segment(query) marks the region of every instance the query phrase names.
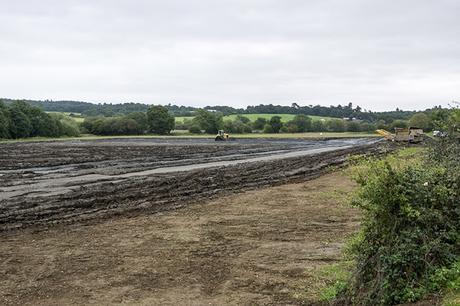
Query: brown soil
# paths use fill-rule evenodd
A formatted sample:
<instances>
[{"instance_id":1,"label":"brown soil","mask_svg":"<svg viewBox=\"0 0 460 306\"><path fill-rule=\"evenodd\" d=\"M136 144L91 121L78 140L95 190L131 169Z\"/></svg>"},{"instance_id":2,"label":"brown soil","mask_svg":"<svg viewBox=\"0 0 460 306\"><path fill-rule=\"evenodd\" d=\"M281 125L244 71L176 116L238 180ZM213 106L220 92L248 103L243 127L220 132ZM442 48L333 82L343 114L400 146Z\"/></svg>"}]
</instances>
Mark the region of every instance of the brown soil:
<instances>
[{"instance_id":1,"label":"brown soil","mask_svg":"<svg viewBox=\"0 0 460 306\"><path fill-rule=\"evenodd\" d=\"M228 195L209 201L201 200L181 209L154 214L112 218L103 222L84 225L59 225L47 230L36 231L32 229L1 233L0 245L0 305L111 305L118 304L165 305L309 305L317 301L314 280L315 271L323 265L337 262L345 237L358 229L359 217L356 211L339 203L355 186L338 172L305 182L261 189ZM170 192L179 192L174 184Z\"/></svg>"}]
</instances>

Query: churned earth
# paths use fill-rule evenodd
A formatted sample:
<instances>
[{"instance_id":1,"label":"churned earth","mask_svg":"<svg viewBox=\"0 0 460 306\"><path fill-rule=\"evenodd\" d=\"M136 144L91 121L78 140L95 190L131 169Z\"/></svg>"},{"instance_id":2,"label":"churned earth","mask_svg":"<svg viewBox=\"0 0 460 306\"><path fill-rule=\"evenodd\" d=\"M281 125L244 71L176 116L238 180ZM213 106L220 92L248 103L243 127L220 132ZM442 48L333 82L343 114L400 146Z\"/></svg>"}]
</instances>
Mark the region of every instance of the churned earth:
<instances>
[{"instance_id":1,"label":"churned earth","mask_svg":"<svg viewBox=\"0 0 460 306\"><path fill-rule=\"evenodd\" d=\"M354 187L353 183L339 171L330 170L343 165L350 154L379 153L386 151L385 146L373 139L311 140L264 140L256 139L219 143L209 140L194 140L110 139L112 140L0 144L0 276L0 305L106 305L121 304L154 305L311 305L319 302L318 270L327 265L340 262L340 253L346 237L355 232L359 225L359 212L342 204Z\"/></svg>"},{"instance_id":2,"label":"churned earth","mask_svg":"<svg viewBox=\"0 0 460 306\"><path fill-rule=\"evenodd\" d=\"M58 225L45 230L28 229L4 232L0 237L0 305L109 305L120 304L159 305L310 305L319 301L316 273L321 267L340 261L340 251L347 236L356 231L359 225L359 213L342 203L354 187L353 183L338 171L309 181L221 196L213 200L200 200L180 209L148 215L122 216L91 224Z\"/></svg>"},{"instance_id":3,"label":"churned earth","mask_svg":"<svg viewBox=\"0 0 460 306\"><path fill-rule=\"evenodd\" d=\"M43 227L63 223L72 223L91 220L99 220L113 216L164 211L182 207L193 201L213 198L233 192L238 192L312 178L324 173L329 167L343 164L349 154L374 152L382 149L381 144L372 139L349 139L316 141L308 140L273 140L253 139L219 143L205 139L185 139L163 140L141 139L111 140L0 144L0 231L37 226Z\"/></svg>"}]
</instances>

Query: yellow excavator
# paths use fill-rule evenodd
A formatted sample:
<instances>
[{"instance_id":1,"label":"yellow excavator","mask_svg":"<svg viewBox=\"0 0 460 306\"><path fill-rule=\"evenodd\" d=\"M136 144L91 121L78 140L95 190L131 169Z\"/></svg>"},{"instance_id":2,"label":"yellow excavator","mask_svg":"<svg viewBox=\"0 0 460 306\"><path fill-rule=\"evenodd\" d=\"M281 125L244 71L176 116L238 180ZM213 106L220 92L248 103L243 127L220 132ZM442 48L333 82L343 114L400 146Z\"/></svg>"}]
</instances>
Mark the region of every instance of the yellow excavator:
<instances>
[{"instance_id":1,"label":"yellow excavator","mask_svg":"<svg viewBox=\"0 0 460 306\"><path fill-rule=\"evenodd\" d=\"M229 139L229 134L224 132L223 130L219 130L218 133L215 138L215 141L228 141Z\"/></svg>"},{"instance_id":2,"label":"yellow excavator","mask_svg":"<svg viewBox=\"0 0 460 306\"><path fill-rule=\"evenodd\" d=\"M394 135L391 133L383 129L377 129L376 132L377 133L382 136L387 140L394 140Z\"/></svg>"}]
</instances>

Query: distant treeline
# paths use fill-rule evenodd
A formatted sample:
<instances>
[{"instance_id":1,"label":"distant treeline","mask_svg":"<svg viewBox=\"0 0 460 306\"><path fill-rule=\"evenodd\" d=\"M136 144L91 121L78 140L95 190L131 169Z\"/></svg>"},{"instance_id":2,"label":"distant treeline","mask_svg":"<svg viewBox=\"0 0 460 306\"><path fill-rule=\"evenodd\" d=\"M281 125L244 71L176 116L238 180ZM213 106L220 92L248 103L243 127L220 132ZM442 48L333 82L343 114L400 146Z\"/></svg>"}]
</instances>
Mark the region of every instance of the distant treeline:
<instances>
[{"instance_id":1,"label":"distant treeline","mask_svg":"<svg viewBox=\"0 0 460 306\"><path fill-rule=\"evenodd\" d=\"M234 114L254 114L258 113L265 114L298 114L314 116L320 116L340 118L354 118L371 122L376 122L380 120L390 123L395 120L407 120L417 112L413 111L403 111L398 109L394 111L380 112L365 111L359 106L353 106L352 102L345 105L329 106L312 105L302 106L294 103L290 106L273 105L271 104L265 105L249 106L245 108L235 108L227 106L210 106L204 107L205 110L221 112L224 116ZM139 103L123 103L119 104L103 103L95 104L86 102L74 101L48 101L24 100L25 102L49 112L58 112L79 113L86 117L93 116L102 116L109 117L117 115L124 115L135 112L145 112L149 109L150 105ZM200 108L183 106L178 106L169 104L165 106L172 115L177 116L195 116L197 112ZM18 100L2 99L4 103L9 104ZM430 112L430 109L425 112Z\"/></svg>"},{"instance_id":2,"label":"distant treeline","mask_svg":"<svg viewBox=\"0 0 460 306\"><path fill-rule=\"evenodd\" d=\"M224 109L215 110L197 109L190 119L186 118L180 123L176 124L172 111L166 106L151 106L145 111L131 112L125 115L118 114L110 117L102 116L87 116L80 125L69 116L61 113L46 113L38 107L23 101L15 101L7 104L0 102L0 138L20 138L40 136L48 137L69 136L77 136L80 132L98 135L138 135L150 133L157 134L168 134L173 130L187 130L192 133L197 134L202 133L213 134L222 129L230 133L292 133L315 132L372 132L378 129L392 130L397 127L416 126L430 132L435 122L446 116L445 109L436 109L427 113L422 112L414 113L408 120L392 119L390 123L382 119L375 121L362 120L351 116L346 119L329 117L329 119L313 120L306 114L297 114L289 121L283 122L281 117L275 114L269 119L259 117L252 121L243 114L239 114L233 119L224 118ZM350 104L347 108L351 108Z\"/></svg>"},{"instance_id":3,"label":"distant treeline","mask_svg":"<svg viewBox=\"0 0 460 306\"><path fill-rule=\"evenodd\" d=\"M212 112L201 109L197 111L196 116L191 119L186 119L181 123L176 124L176 129L181 130L187 130L192 133L206 133L211 134L216 132L221 129L231 133L250 133L254 132L273 133L292 133L315 132L373 132L377 129L395 130L393 128L404 128L410 126L417 126L429 132L433 126L433 118L424 113L417 113L413 115L407 120L394 120L390 123L380 120L376 122L368 122L364 120L331 118L327 120L312 120L309 116L301 114L294 116L292 120L286 122L282 122L282 117L275 115L268 119L259 117L252 121L243 115L237 115L235 119L224 119L222 112Z\"/></svg>"},{"instance_id":4,"label":"distant treeline","mask_svg":"<svg viewBox=\"0 0 460 306\"><path fill-rule=\"evenodd\" d=\"M21 101L16 101L7 105L0 101L0 138L5 139L12 139L41 136L46 137L73 136L79 136L79 129L75 121L65 116L58 114L50 114L46 113L41 109Z\"/></svg>"}]
</instances>

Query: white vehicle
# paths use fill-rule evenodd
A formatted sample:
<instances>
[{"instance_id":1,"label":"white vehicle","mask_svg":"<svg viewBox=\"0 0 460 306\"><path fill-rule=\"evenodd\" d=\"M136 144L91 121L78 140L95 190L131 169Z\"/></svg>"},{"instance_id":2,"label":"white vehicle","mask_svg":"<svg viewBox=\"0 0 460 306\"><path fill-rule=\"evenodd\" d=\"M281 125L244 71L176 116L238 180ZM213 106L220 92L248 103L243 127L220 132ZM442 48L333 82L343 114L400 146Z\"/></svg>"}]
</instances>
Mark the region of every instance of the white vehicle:
<instances>
[{"instance_id":1,"label":"white vehicle","mask_svg":"<svg viewBox=\"0 0 460 306\"><path fill-rule=\"evenodd\" d=\"M433 132L433 137L446 137L447 135L447 133L442 131L436 130L434 131Z\"/></svg>"}]
</instances>

